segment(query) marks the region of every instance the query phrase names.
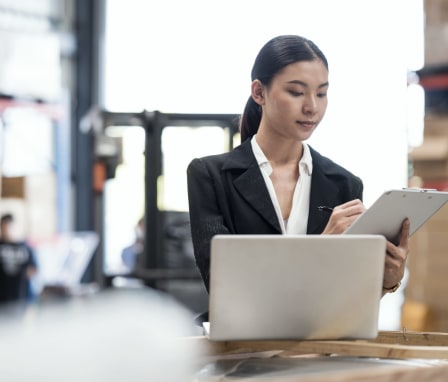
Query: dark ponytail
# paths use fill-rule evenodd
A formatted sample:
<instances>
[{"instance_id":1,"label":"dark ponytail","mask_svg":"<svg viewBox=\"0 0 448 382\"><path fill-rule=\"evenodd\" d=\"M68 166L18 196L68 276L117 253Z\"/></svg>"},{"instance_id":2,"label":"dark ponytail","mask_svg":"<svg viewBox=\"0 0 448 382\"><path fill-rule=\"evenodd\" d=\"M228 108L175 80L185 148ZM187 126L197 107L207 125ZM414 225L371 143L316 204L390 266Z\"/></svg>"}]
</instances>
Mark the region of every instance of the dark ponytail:
<instances>
[{"instance_id":1,"label":"dark ponytail","mask_svg":"<svg viewBox=\"0 0 448 382\"><path fill-rule=\"evenodd\" d=\"M256 103L251 96L250 96L247 102L243 113L240 120L240 126L241 142L243 142L247 139L249 139L256 134L259 125L261 120L261 106Z\"/></svg>"},{"instance_id":2,"label":"dark ponytail","mask_svg":"<svg viewBox=\"0 0 448 382\"><path fill-rule=\"evenodd\" d=\"M284 35L273 38L264 45L256 57L251 74L252 81L259 79L264 86L268 86L271 82L274 76L286 66L295 62L319 60L328 68L328 63L326 58L320 49L311 41L300 36L292 35ZM249 97L240 120L241 143L257 133L261 119L262 113L261 106L256 103L251 96Z\"/></svg>"}]
</instances>

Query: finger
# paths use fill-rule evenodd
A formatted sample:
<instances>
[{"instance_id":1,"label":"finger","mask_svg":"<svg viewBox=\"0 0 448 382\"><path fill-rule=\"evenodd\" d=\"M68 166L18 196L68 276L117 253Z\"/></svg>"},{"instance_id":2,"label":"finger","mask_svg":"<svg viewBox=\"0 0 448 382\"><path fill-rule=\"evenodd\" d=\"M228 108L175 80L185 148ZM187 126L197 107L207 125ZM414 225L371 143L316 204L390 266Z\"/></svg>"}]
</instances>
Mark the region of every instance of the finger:
<instances>
[{"instance_id":1,"label":"finger","mask_svg":"<svg viewBox=\"0 0 448 382\"><path fill-rule=\"evenodd\" d=\"M354 199L337 206L341 208L346 208L358 205L363 205L362 201L359 199Z\"/></svg>"},{"instance_id":2,"label":"finger","mask_svg":"<svg viewBox=\"0 0 448 382\"><path fill-rule=\"evenodd\" d=\"M396 248L396 247L392 242L388 241L386 241L386 254L393 256L392 254L395 252Z\"/></svg>"},{"instance_id":3,"label":"finger","mask_svg":"<svg viewBox=\"0 0 448 382\"><path fill-rule=\"evenodd\" d=\"M396 281L392 284L396 284L397 281L403 277L404 271L403 263L398 260L394 259L390 256L386 256L386 259L384 269L384 275L388 280L389 282L392 279Z\"/></svg>"},{"instance_id":4,"label":"finger","mask_svg":"<svg viewBox=\"0 0 448 382\"><path fill-rule=\"evenodd\" d=\"M403 222L401 231L400 238L399 246L407 248L410 229L410 221L407 217Z\"/></svg>"},{"instance_id":5,"label":"finger","mask_svg":"<svg viewBox=\"0 0 448 382\"><path fill-rule=\"evenodd\" d=\"M389 252L386 253L385 261L386 267L391 268L395 268L400 267L403 262L403 260L400 256L396 256L393 254Z\"/></svg>"},{"instance_id":6,"label":"finger","mask_svg":"<svg viewBox=\"0 0 448 382\"><path fill-rule=\"evenodd\" d=\"M338 210L334 212L339 216L344 218L348 218L351 220L353 220L362 214L364 211L362 208L358 207L352 207L342 210Z\"/></svg>"},{"instance_id":7,"label":"finger","mask_svg":"<svg viewBox=\"0 0 448 382\"><path fill-rule=\"evenodd\" d=\"M386 256L399 261L403 263L406 259L406 252L400 247L395 246L394 244L388 241L386 243Z\"/></svg>"},{"instance_id":8,"label":"finger","mask_svg":"<svg viewBox=\"0 0 448 382\"><path fill-rule=\"evenodd\" d=\"M364 205L360 202L358 203L349 203L351 204L346 203L335 207L334 211L333 212L339 214L337 215L345 216L349 216L358 215L362 214L365 210L365 209Z\"/></svg>"}]
</instances>

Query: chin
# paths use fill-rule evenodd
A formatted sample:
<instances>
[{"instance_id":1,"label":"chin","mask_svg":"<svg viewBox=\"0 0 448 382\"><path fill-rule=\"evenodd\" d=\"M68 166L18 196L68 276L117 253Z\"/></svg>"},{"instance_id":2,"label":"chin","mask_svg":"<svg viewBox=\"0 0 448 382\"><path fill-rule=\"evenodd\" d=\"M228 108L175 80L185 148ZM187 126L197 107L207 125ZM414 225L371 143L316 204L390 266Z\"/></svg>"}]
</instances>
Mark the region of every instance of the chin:
<instances>
[{"instance_id":1,"label":"chin","mask_svg":"<svg viewBox=\"0 0 448 382\"><path fill-rule=\"evenodd\" d=\"M312 135L312 131L311 133L305 133L299 134L298 139L301 141L305 141L309 139Z\"/></svg>"}]
</instances>

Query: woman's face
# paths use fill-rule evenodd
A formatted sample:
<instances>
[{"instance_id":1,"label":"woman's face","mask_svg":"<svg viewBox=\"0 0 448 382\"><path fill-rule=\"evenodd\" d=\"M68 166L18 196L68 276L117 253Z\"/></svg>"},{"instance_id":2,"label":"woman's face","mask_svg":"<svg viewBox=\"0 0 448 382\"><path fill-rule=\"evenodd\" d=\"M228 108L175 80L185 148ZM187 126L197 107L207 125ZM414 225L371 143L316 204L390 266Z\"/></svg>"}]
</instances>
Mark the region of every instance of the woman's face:
<instances>
[{"instance_id":1,"label":"woman's face","mask_svg":"<svg viewBox=\"0 0 448 382\"><path fill-rule=\"evenodd\" d=\"M327 106L328 74L328 70L320 60L303 61L290 64L274 76L269 86L262 86L263 95L260 102L256 100L262 107L262 118L260 128L264 128L283 137L295 139L302 141L309 138L324 116Z\"/></svg>"}]
</instances>

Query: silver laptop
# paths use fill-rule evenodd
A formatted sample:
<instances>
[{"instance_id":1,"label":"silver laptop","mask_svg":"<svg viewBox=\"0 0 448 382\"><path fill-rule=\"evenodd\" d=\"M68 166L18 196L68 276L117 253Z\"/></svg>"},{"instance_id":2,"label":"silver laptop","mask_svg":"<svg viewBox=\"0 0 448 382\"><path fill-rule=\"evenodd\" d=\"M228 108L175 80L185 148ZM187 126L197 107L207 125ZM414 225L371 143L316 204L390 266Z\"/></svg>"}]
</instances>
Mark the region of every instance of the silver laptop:
<instances>
[{"instance_id":1,"label":"silver laptop","mask_svg":"<svg viewBox=\"0 0 448 382\"><path fill-rule=\"evenodd\" d=\"M210 298L209 307L209 339L215 340L319 339L369 339L377 336L379 308L381 296L386 244L385 237L378 235L219 235L212 238L211 249Z\"/></svg>"}]
</instances>

